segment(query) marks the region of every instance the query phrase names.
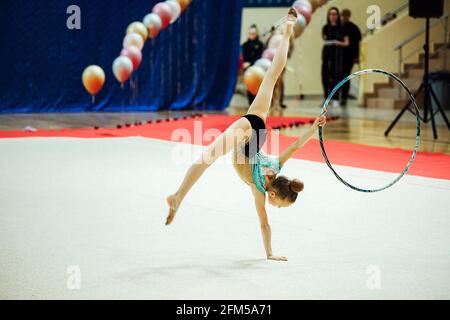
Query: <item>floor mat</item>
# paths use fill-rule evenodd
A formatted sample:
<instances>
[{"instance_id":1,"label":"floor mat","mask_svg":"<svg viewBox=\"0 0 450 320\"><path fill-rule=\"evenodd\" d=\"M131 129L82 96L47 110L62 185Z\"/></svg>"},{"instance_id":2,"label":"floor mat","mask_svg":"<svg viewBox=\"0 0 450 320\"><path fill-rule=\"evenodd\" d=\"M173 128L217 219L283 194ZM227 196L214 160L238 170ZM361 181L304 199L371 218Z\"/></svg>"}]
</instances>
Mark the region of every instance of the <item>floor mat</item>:
<instances>
[{"instance_id":1,"label":"floor mat","mask_svg":"<svg viewBox=\"0 0 450 320\"><path fill-rule=\"evenodd\" d=\"M208 115L203 117L187 118L167 121L163 120L154 121L150 123L125 126L119 129L115 128L98 128L47 130L39 130L35 132L15 131L0 131L0 138L33 137L61 137L102 138L139 136L172 141L174 140L174 131L178 129L185 130L190 133L190 140L185 142L200 145L208 145L211 141L211 135L205 134L208 129L215 129L222 132L241 116L215 115ZM326 141L325 146L332 164L396 173L402 172L412 151L398 148L389 148L335 141ZM411 175L450 180L450 155L440 153L418 152L414 162L407 174ZM313 122L315 118L301 117L267 117L267 128L279 128L309 124ZM320 162L324 162L318 140L312 139L308 144L294 154L294 158ZM276 131L270 130L270 137L265 148L268 153L277 154L295 140L295 138L282 135L278 135ZM273 141L278 141L277 147L273 147Z\"/></svg>"}]
</instances>

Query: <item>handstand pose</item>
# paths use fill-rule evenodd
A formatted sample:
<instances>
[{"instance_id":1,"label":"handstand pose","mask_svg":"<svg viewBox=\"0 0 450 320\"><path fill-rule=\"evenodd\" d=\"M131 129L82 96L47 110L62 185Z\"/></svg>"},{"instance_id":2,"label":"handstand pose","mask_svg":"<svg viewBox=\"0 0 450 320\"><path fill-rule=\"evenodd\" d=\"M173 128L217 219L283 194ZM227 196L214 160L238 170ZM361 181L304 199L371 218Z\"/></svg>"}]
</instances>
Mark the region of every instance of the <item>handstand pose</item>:
<instances>
[{"instance_id":1,"label":"handstand pose","mask_svg":"<svg viewBox=\"0 0 450 320\"><path fill-rule=\"evenodd\" d=\"M283 152L279 158L269 157L260 150L266 139L266 131L265 122L271 103L272 95L275 84L286 64L290 37L293 31L293 27L297 16L295 9L290 8L283 32L283 38L277 50L271 66L265 75L255 99L246 115L237 120L212 143L206 148L202 155L188 170L177 192L167 198L167 202L170 207L166 222L166 226L173 221L180 204L188 192L210 165L221 156L233 151L233 165L239 176L250 188L254 196L254 200L260 223L267 259L281 261L287 261L286 257L273 255L271 244L271 231L265 207L266 195L267 192L269 204L279 207L286 207L294 203L298 195L304 188L303 182L297 179L290 180L284 176L278 175L281 168L292 155L297 150L307 143L319 127L326 124L326 116L318 117L313 124L304 135L300 137Z\"/></svg>"}]
</instances>

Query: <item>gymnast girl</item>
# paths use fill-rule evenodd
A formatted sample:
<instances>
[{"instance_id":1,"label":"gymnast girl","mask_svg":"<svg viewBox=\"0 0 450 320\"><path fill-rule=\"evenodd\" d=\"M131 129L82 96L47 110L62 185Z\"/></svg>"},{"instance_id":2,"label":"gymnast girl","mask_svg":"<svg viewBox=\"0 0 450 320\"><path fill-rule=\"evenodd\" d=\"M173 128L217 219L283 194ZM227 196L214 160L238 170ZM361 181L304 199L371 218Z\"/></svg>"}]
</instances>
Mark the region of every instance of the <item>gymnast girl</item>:
<instances>
[{"instance_id":1,"label":"gymnast girl","mask_svg":"<svg viewBox=\"0 0 450 320\"><path fill-rule=\"evenodd\" d=\"M318 117L306 133L289 146L278 158L267 156L260 150L266 139L266 119L271 103L274 86L286 64L289 42L297 16L295 9L291 8L283 27L283 38L278 47L271 66L265 75L258 92L246 115L237 120L205 149L201 156L188 170L178 190L166 199L169 206L169 213L166 220L166 226L172 222L181 203L191 188L210 165L221 156L233 151L233 165L240 178L249 186L254 197L254 201L261 228L267 259L279 261L287 261L286 256L278 256L273 254L271 244L271 230L265 208L266 196L270 204L280 208L289 206L294 203L298 195L304 188L303 182L297 179L290 180L286 177L279 174L281 168L292 155L297 150L307 143L314 134L319 126L326 125L326 116Z\"/></svg>"}]
</instances>

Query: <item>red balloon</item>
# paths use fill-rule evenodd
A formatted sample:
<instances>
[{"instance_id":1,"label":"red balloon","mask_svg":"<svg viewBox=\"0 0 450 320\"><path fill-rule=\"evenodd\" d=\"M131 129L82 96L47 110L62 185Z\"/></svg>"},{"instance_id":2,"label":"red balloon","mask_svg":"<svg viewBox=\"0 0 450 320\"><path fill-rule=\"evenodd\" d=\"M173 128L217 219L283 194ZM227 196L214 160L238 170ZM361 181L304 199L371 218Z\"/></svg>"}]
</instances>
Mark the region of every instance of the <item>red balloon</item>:
<instances>
[{"instance_id":1,"label":"red balloon","mask_svg":"<svg viewBox=\"0 0 450 320\"><path fill-rule=\"evenodd\" d=\"M126 56L132 61L133 67L133 71L137 70L139 67L142 61L142 54L140 50L137 47L133 46L128 46L121 51L121 56Z\"/></svg>"},{"instance_id":2,"label":"red balloon","mask_svg":"<svg viewBox=\"0 0 450 320\"><path fill-rule=\"evenodd\" d=\"M297 5L294 6L294 7L298 13L304 16L306 20L306 21L308 25L311 19L311 10L307 7L303 5L299 4Z\"/></svg>"},{"instance_id":3,"label":"red balloon","mask_svg":"<svg viewBox=\"0 0 450 320\"><path fill-rule=\"evenodd\" d=\"M162 29L164 29L169 25L172 18L172 11L169 5L163 2L159 2L161 3L156 4L153 9L152 12L156 14L161 18L162 24Z\"/></svg>"}]
</instances>

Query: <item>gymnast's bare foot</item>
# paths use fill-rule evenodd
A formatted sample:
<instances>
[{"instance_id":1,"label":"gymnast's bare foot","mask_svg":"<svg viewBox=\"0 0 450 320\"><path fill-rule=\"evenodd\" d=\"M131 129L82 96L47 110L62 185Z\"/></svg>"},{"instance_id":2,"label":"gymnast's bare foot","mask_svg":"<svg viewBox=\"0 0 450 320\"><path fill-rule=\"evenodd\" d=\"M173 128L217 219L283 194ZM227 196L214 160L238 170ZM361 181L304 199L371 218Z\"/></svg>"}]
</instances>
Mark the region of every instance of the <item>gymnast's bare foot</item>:
<instances>
[{"instance_id":1,"label":"gymnast's bare foot","mask_svg":"<svg viewBox=\"0 0 450 320\"><path fill-rule=\"evenodd\" d=\"M295 8L291 7L288 12L287 20L293 21L295 22L297 20L298 16L297 10Z\"/></svg>"},{"instance_id":2,"label":"gymnast's bare foot","mask_svg":"<svg viewBox=\"0 0 450 320\"><path fill-rule=\"evenodd\" d=\"M171 223L175 217L179 204L179 200L177 194L173 194L166 198L167 203L169 206L169 213L166 219L166 221L165 225L167 225L171 224Z\"/></svg>"},{"instance_id":3,"label":"gymnast's bare foot","mask_svg":"<svg viewBox=\"0 0 450 320\"><path fill-rule=\"evenodd\" d=\"M294 8L290 8L287 18L284 28L284 35L290 37L293 31L297 18L297 12Z\"/></svg>"}]
</instances>

